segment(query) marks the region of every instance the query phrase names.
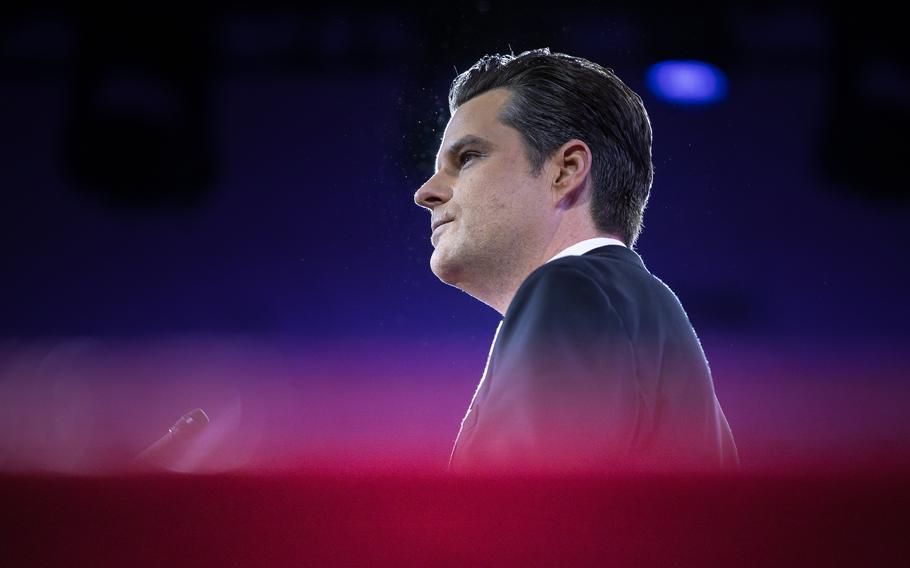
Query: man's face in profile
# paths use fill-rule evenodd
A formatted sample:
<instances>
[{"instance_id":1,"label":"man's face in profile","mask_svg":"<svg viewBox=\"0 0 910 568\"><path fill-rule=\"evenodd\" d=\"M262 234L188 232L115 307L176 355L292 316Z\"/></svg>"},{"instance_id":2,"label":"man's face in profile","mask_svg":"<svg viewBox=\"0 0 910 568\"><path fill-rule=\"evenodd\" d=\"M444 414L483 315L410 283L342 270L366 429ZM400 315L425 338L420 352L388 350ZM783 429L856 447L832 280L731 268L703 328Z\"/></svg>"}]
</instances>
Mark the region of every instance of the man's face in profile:
<instances>
[{"instance_id":1,"label":"man's face in profile","mask_svg":"<svg viewBox=\"0 0 910 568\"><path fill-rule=\"evenodd\" d=\"M500 122L497 117L510 96L506 89L494 89L469 100L456 110L447 125L437 157L436 172L415 194L415 203L431 210L433 230L431 239L434 249L430 263L434 274L448 284L477 290L526 261L527 256L540 248L545 230L548 198L546 175L532 177L521 135L517 130Z\"/></svg>"}]
</instances>

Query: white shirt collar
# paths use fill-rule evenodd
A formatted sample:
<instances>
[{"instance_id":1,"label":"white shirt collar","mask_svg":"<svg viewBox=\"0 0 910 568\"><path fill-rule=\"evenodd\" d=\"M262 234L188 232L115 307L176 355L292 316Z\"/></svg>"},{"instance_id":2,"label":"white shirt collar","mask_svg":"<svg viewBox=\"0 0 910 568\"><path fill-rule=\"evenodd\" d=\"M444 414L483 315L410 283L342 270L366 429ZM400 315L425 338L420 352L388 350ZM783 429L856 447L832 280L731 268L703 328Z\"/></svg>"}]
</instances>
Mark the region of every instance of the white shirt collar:
<instances>
[{"instance_id":1,"label":"white shirt collar","mask_svg":"<svg viewBox=\"0 0 910 568\"><path fill-rule=\"evenodd\" d=\"M608 245L613 245L626 246L624 243L616 239L605 237L598 237L581 241L566 248L548 260L550 262L559 258L570 256L582 255L596 248Z\"/></svg>"}]
</instances>

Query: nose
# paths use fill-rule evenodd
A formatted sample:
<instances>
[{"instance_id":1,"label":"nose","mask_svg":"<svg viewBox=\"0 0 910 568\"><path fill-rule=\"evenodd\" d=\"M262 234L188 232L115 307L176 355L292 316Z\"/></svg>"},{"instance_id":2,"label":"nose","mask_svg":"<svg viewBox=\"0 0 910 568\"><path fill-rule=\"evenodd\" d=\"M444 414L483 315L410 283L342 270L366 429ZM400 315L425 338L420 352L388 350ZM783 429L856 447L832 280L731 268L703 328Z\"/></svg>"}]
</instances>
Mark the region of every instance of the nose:
<instances>
[{"instance_id":1,"label":"nose","mask_svg":"<svg viewBox=\"0 0 910 568\"><path fill-rule=\"evenodd\" d=\"M450 185L443 180L444 175L441 170L429 178L417 191L414 196L414 200L416 204L431 211L437 206L446 202L451 199L452 193Z\"/></svg>"}]
</instances>

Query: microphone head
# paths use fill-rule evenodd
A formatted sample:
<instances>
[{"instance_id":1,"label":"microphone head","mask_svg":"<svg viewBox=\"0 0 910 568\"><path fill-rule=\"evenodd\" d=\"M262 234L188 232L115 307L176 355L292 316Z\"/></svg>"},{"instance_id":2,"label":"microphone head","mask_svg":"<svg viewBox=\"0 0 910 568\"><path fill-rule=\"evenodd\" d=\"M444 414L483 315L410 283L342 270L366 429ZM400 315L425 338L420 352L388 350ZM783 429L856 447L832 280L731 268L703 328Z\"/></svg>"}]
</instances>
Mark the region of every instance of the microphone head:
<instances>
[{"instance_id":1,"label":"microphone head","mask_svg":"<svg viewBox=\"0 0 910 568\"><path fill-rule=\"evenodd\" d=\"M209 418L202 409L197 408L186 413L172 425L164 436L147 448L134 459L134 463L172 469L174 464L180 460L193 440L205 427L209 422Z\"/></svg>"},{"instance_id":2,"label":"microphone head","mask_svg":"<svg viewBox=\"0 0 910 568\"><path fill-rule=\"evenodd\" d=\"M186 413L169 428L169 432L175 436L192 435L197 433L203 429L209 422L209 418L201 408L197 408Z\"/></svg>"}]
</instances>

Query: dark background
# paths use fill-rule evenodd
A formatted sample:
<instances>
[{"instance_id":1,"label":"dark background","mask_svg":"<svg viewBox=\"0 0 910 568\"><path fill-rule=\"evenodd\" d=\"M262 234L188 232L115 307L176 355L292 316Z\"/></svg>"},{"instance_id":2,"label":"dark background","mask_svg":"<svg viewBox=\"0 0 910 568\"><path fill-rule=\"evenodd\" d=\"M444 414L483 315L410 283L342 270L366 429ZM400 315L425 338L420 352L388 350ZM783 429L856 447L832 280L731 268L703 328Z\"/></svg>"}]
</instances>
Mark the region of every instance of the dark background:
<instances>
[{"instance_id":1,"label":"dark background","mask_svg":"<svg viewBox=\"0 0 910 568\"><path fill-rule=\"evenodd\" d=\"M483 364L499 316L493 310L437 280L429 270L429 214L413 204L413 194L429 173L448 114L446 96L450 81L484 54L548 47L609 66L644 99L654 130L655 181L638 250L649 268L678 294L703 342L721 399L744 454L825 452L880 445L881 455L908 446L907 327L907 186L904 178L910 111L908 51L900 19L868 3L838 11L810 3L753 2L736 4L582 3L549 6L483 1L456 3L309 6L265 2L173 7L154 3L94 11L62 3L0 8L0 329L5 425L44 444L44 456L16 459L25 450L9 435L0 452L7 465L46 465L62 443L52 432L82 430L96 445L58 466L78 468L105 452L129 454L215 386L228 382L247 407L286 401L285 422L259 422L257 449L276 434L333 425L292 422L299 410L287 390L310 388L317 358L333 369L327 384L350 436L386 424L389 436L369 440L375 445L401 439L401 429L423 429L434 464L444 459ZM648 66L665 59L701 59L721 67L730 83L726 99L710 106L684 107L661 102L644 85ZM386 416L370 418L337 393L340 375L357 387L369 382L388 395ZM29 418L40 407L70 414L63 427L36 426ZM138 429L111 442L111 433L129 415ZM117 398L97 381L139 388ZM270 402L250 400L271 388Z\"/></svg>"}]
</instances>

